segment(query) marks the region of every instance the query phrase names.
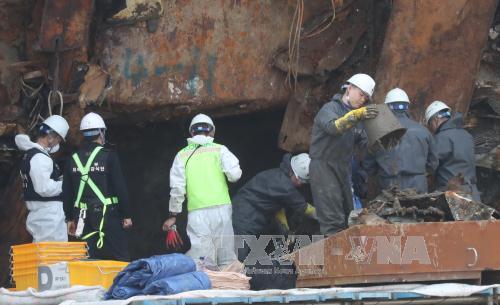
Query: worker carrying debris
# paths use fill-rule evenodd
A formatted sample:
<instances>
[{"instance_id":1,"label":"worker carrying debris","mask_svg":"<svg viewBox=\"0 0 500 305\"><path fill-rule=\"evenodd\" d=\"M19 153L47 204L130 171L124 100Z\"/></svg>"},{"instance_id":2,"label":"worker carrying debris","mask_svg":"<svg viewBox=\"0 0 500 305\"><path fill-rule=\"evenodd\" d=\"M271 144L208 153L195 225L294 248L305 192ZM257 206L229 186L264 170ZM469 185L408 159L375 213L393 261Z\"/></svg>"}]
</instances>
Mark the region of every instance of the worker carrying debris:
<instances>
[{"instance_id":1,"label":"worker carrying debris","mask_svg":"<svg viewBox=\"0 0 500 305\"><path fill-rule=\"evenodd\" d=\"M242 172L237 158L226 146L214 143L215 126L211 118L203 114L198 114L193 118L189 127L189 131L192 137L187 139L188 145L177 153L170 171L170 184L171 188L169 206L170 217L163 223L163 230L167 231L175 224L177 215L182 212L182 206L186 195L188 212L187 233L191 242L191 249L186 253L196 261L203 257L217 263L220 267L228 265L236 260L234 249L234 238L232 222L232 208L226 178L230 182L235 182L240 179Z\"/></svg>"},{"instance_id":2,"label":"worker carrying debris","mask_svg":"<svg viewBox=\"0 0 500 305\"><path fill-rule=\"evenodd\" d=\"M309 182L309 169L310 159L308 154L303 153L292 157L292 154L285 154L279 168L270 169L259 173L246 183L237 193L233 198L233 222L234 232L236 236L253 235L266 235L275 234L277 230L272 231L272 225L274 217L279 215L278 220L285 229L288 227L285 211L293 217L303 217L304 215L316 218L315 208L307 202L303 195L300 193L299 188ZM238 259L243 262L250 251L247 244L244 248L240 248L238 254ZM237 238L238 243L241 238Z\"/></svg>"},{"instance_id":3,"label":"worker carrying debris","mask_svg":"<svg viewBox=\"0 0 500 305\"><path fill-rule=\"evenodd\" d=\"M68 233L88 242L90 258L111 259L125 261L130 261L127 238L125 230L131 227L132 223L128 192L122 172L118 156L116 152L104 146L106 142L106 124L100 115L90 112L81 119L80 129L84 137L83 143L68 161L64 174L63 191L65 212L68 219Z\"/></svg>"},{"instance_id":4,"label":"worker carrying debris","mask_svg":"<svg viewBox=\"0 0 500 305\"><path fill-rule=\"evenodd\" d=\"M311 187L314 203L317 211L321 234L331 235L347 227L348 216L353 208L353 196L351 186L351 162L355 145L362 146L366 145L366 133L354 131L359 128L358 123L364 120L376 117L379 112L375 105L362 106L370 100L374 90L375 82L368 74L356 74L351 77L343 87L345 91L343 94L336 94L331 100L322 107L315 117L312 131L310 147L310 155L311 159L310 168Z\"/></svg>"},{"instance_id":5,"label":"worker carrying debris","mask_svg":"<svg viewBox=\"0 0 500 305\"><path fill-rule=\"evenodd\" d=\"M33 236L33 242L43 242L52 241L65 242L68 240L62 198L62 172L49 155L59 150L59 145L65 138L69 130L69 126L66 120L62 117L58 115L52 115L43 121L43 122L36 130L36 142L32 142L28 135L20 134L15 137L15 142L19 149L25 151L21 165L21 174L23 190L27 208L29 212L27 217L26 224L27 231Z\"/></svg>"},{"instance_id":6,"label":"worker carrying debris","mask_svg":"<svg viewBox=\"0 0 500 305\"><path fill-rule=\"evenodd\" d=\"M363 166L369 175L377 175L380 189L389 189L397 186L399 190L412 189L419 193L428 193L427 177L427 173L434 173L438 163L434 140L428 129L411 119L409 113L410 100L405 91L399 88L394 88L388 92L385 99L385 103L389 107L401 124L406 128L406 132L395 147L391 149L380 149L374 152L369 152L363 162Z\"/></svg>"},{"instance_id":7,"label":"worker carrying debris","mask_svg":"<svg viewBox=\"0 0 500 305\"><path fill-rule=\"evenodd\" d=\"M457 112L452 118L451 108L441 101L434 101L426 108L425 115L426 122L429 128L434 135L439 162L435 175L436 189L443 191L449 189L448 184L452 178L463 176L463 182L462 191L471 194L473 200L480 202L480 194L477 188L475 164L474 143L472 135L467 132L463 127L464 124L462 114Z\"/></svg>"}]
</instances>

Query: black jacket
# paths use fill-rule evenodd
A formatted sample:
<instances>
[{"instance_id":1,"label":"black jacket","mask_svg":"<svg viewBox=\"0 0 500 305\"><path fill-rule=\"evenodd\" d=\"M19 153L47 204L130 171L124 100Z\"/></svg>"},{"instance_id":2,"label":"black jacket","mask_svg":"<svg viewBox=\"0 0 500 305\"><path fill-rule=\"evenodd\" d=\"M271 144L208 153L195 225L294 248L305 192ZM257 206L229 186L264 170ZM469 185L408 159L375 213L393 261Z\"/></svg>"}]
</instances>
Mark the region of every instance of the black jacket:
<instances>
[{"instance_id":1,"label":"black jacket","mask_svg":"<svg viewBox=\"0 0 500 305\"><path fill-rule=\"evenodd\" d=\"M272 220L280 209L285 208L288 213L304 213L307 206L306 200L296 187L293 184L290 177L291 167L290 163L291 155L286 153L279 168L272 169L261 172L255 176L242 187L237 193L232 200L233 210L233 225L235 234L240 235L245 234L250 235L267 234Z\"/></svg>"},{"instance_id":2,"label":"black jacket","mask_svg":"<svg viewBox=\"0 0 500 305\"><path fill-rule=\"evenodd\" d=\"M311 134L311 140L309 153L312 160L319 160L327 162L332 165L344 168L350 168L355 146L365 149L367 142L366 133L362 123L340 134L336 128L334 122L352 110L347 107L341 100L342 95L338 94L333 97L331 101L325 104L316 115Z\"/></svg>"},{"instance_id":3,"label":"black jacket","mask_svg":"<svg viewBox=\"0 0 500 305\"><path fill-rule=\"evenodd\" d=\"M388 150L381 149L373 154L368 154L363 163L363 167L365 168L369 175L378 175L379 185L382 189L386 189L396 184L401 189L413 188L420 193L425 193L428 191L426 174L428 172L433 173L437 166L437 155L434 140L428 129L416 122L410 119L406 112L393 112L399 121L407 130L400 142L394 149Z\"/></svg>"},{"instance_id":4,"label":"black jacket","mask_svg":"<svg viewBox=\"0 0 500 305\"><path fill-rule=\"evenodd\" d=\"M105 197L118 197L118 209L123 218L131 218L129 196L119 161L118 156L114 151L104 147L97 155L89 175L103 193ZM65 168L63 183L63 197L65 214L67 219L73 220L75 216L73 212L79 188L81 175L78 170L74 160L70 158ZM77 152L77 153L84 167L92 151L100 144L93 142L85 142ZM100 201L88 185L86 185L81 201L90 204L100 203Z\"/></svg>"},{"instance_id":5,"label":"black jacket","mask_svg":"<svg viewBox=\"0 0 500 305\"><path fill-rule=\"evenodd\" d=\"M436 172L436 187L439 189L445 189L447 184L450 179L460 174L464 176L465 183L475 188L476 182L474 144L473 138L463 127L463 116L458 112L454 117L442 124L435 134L435 138L439 162Z\"/></svg>"}]
</instances>

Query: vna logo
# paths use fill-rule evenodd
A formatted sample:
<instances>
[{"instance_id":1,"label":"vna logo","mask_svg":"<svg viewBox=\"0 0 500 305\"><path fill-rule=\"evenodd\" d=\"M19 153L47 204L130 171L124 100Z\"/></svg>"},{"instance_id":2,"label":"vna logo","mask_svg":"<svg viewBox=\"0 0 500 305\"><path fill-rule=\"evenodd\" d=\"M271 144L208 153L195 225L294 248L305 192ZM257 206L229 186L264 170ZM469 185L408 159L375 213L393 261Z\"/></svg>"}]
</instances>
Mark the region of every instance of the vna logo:
<instances>
[{"instance_id":1,"label":"vna logo","mask_svg":"<svg viewBox=\"0 0 500 305\"><path fill-rule=\"evenodd\" d=\"M407 236L403 244L403 236L350 236L349 239L351 248L348 254L345 256L346 260L350 260L360 264L372 264L375 257L375 264L411 264L416 261L419 264L431 264L424 237L422 236Z\"/></svg>"}]
</instances>

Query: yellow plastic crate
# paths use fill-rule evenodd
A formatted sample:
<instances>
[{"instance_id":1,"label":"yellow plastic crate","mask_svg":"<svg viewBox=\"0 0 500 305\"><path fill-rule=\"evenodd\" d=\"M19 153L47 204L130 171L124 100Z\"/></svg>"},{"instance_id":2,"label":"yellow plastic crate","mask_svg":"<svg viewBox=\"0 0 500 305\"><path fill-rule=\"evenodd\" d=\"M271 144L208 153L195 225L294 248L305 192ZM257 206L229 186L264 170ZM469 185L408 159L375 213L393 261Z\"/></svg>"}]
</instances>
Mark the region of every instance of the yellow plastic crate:
<instances>
[{"instance_id":1,"label":"yellow plastic crate","mask_svg":"<svg viewBox=\"0 0 500 305\"><path fill-rule=\"evenodd\" d=\"M28 273L17 275L13 275L13 279L15 282L15 288L18 292L19 291L25 290L30 287L37 289L38 289L38 273L37 271L35 272Z\"/></svg>"},{"instance_id":2,"label":"yellow plastic crate","mask_svg":"<svg viewBox=\"0 0 500 305\"><path fill-rule=\"evenodd\" d=\"M11 247L11 252L13 256L17 255L37 253L41 254L56 253L71 253L77 251L87 251L87 246L86 242L42 242L40 243L32 243L17 245Z\"/></svg>"},{"instance_id":3,"label":"yellow plastic crate","mask_svg":"<svg viewBox=\"0 0 500 305\"><path fill-rule=\"evenodd\" d=\"M15 267L11 266L11 274L14 275L19 275L29 273L33 273L37 271L38 265L36 264L31 264L33 265L19 267Z\"/></svg>"},{"instance_id":4,"label":"yellow plastic crate","mask_svg":"<svg viewBox=\"0 0 500 305\"><path fill-rule=\"evenodd\" d=\"M84 259L88 257L88 251L86 242L44 242L40 243L33 243L11 246L11 273L16 285L16 290L24 290L29 287L38 288L38 267L41 265L51 264L59 262L64 262Z\"/></svg>"},{"instance_id":5,"label":"yellow plastic crate","mask_svg":"<svg viewBox=\"0 0 500 305\"><path fill-rule=\"evenodd\" d=\"M129 264L126 262L103 260L98 260L96 261L76 261L68 262L68 266L71 285L86 285L91 286L96 285L100 285L107 289L111 286L116 275Z\"/></svg>"},{"instance_id":6,"label":"yellow plastic crate","mask_svg":"<svg viewBox=\"0 0 500 305\"><path fill-rule=\"evenodd\" d=\"M16 255L11 258L11 262L13 265L20 264L28 264L37 262L40 263L49 262L64 261L79 260L84 259L88 257L87 250L73 253L65 253L43 254L36 254L38 253L28 254Z\"/></svg>"},{"instance_id":7,"label":"yellow plastic crate","mask_svg":"<svg viewBox=\"0 0 500 305\"><path fill-rule=\"evenodd\" d=\"M44 262L39 264L37 263L33 263L28 265L16 266L11 266L11 274L14 275L24 274L37 272L39 266L44 265L49 265L61 262L61 261L57 260L59 261L49 262Z\"/></svg>"}]
</instances>

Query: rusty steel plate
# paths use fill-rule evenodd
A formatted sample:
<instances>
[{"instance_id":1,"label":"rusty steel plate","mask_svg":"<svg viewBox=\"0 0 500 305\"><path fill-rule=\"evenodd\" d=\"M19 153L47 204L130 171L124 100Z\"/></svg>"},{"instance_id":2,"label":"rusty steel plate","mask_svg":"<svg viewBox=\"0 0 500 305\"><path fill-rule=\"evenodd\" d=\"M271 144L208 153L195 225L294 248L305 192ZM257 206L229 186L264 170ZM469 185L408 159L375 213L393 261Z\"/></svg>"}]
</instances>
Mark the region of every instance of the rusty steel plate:
<instances>
[{"instance_id":1,"label":"rusty steel plate","mask_svg":"<svg viewBox=\"0 0 500 305\"><path fill-rule=\"evenodd\" d=\"M376 78L377 83L374 99L379 103L383 101L388 91L395 87L403 88L408 94L413 104L410 108L413 117L420 121L423 117L426 107L435 100L440 100L446 103L454 110L466 113L473 93L474 83L479 67L482 51L486 44L489 30L494 14L497 1L493 0L474 1L460 0L427 1L417 0L398 0L393 2L393 8L384 41L381 57L377 67Z\"/></svg>"},{"instance_id":2,"label":"rusty steel plate","mask_svg":"<svg viewBox=\"0 0 500 305\"><path fill-rule=\"evenodd\" d=\"M84 47L86 47L88 42L89 29L94 7L94 0L71 0L67 1L53 0L45 0L45 4L44 8L40 34L38 42L38 47L41 51L54 52L56 49L56 41L58 41L58 50L61 51Z\"/></svg>"},{"instance_id":3,"label":"rusty steel plate","mask_svg":"<svg viewBox=\"0 0 500 305\"><path fill-rule=\"evenodd\" d=\"M196 111L207 111L219 115L244 113L286 105L290 92L284 87L285 73L272 68L271 60L277 49L287 44L291 23L295 8L295 1L167 1L164 8L164 14L158 21L157 31L150 33L142 25L110 27L100 33L96 41L97 46L96 55L104 69L110 73L112 86L107 95L107 99L114 111L134 111L135 117L150 120L166 120L181 116L187 116Z\"/></svg>"},{"instance_id":4,"label":"rusty steel plate","mask_svg":"<svg viewBox=\"0 0 500 305\"><path fill-rule=\"evenodd\" d=\"M314 243L291 254L299 272L298 285L302 287L312 287L345 284L441 280L476 279L482 270L500 270L500 244L495 242L500 234L500 221L478 221L369 225L355 226L321 241Z\"/></svg>"}]
</instances>

